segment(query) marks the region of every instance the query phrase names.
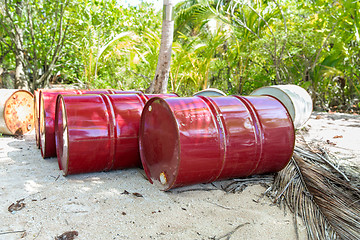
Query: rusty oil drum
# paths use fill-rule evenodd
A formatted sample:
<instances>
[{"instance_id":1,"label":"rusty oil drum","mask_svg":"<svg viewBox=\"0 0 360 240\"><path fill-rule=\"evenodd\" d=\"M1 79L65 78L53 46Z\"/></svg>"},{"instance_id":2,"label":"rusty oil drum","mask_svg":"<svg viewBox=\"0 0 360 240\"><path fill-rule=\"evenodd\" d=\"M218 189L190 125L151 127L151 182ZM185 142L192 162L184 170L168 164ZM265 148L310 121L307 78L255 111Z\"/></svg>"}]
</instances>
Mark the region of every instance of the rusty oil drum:
<instances>
[{"instance_id":1,"label":"rusty oil drum","mask_svg":"<svg viewBox=\"0 0 360 240\"><path fill-rule=\"evenodd\" d=\"M143 108L148 99L154 96L169 97L176 97L176 94L149 95L138 93L136 94L109 94L87 95L59 95L57 101L56 110L55 125L56 145L59 168L63 171L65 175L121 169L141 166L138 143L138 139L140 119Z\"/></svg>"},{"instance_id":2,"label":"rusty oil drum","mask_svg":"<svg viewBox=\"0 0 360 240\"><path fill-rule=\"evenodd\" d=\"M39 131L40 147L43 158L54 157L56 156L55 133L54 123L55 119L56 101L58 94L67 95L74 94L78 95L91 94L112 94L114 90L53 90L51 91L44 91L40 92L39 97L40 104L39 109L40 113L39 114Z\"/></svg>"},{"instance_id":3,"label":"rusty oil drum","mask_svg":"<svg viewBox=\"0 0 360 240\"><path fill-rule=\"evenodd\" d=\"M34 117L33 96L31 93L25 90L11 89L0 89L0 133L11 135L22 135L27 133L31 131L34 127Z\"/></svg>"},{"instance_id":4,"label":"rusty oil drum","mask_svg":"<svg viewBox=\"0 0 360 240\"><path fill-rule=\"evenodd\" d=\"M278 171L285 167L292 155L294 146L295 138L294 128L290 117L285 107L277 99L266 96L254 96L242 97L238 96L216 97L202 97L172 98L167 99L155 98L149 100L145 106L141 117L139 141L141 160L146 174L149 180L158 184L162 190L168 190L172 188L199 183L207 183L217 180L238 177L244 177L254 174L260 174Z\"/></svg>"}]
</instances>

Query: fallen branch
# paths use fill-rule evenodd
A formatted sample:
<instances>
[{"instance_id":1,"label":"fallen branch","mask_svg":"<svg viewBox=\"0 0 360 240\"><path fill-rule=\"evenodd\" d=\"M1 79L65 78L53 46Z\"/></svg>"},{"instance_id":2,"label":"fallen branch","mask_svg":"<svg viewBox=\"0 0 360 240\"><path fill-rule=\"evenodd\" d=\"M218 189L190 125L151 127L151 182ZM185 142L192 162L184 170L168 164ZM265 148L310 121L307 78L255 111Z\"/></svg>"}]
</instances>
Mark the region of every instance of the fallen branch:
<instances>
[{"instance_id":1,"label":"fallen branch","mask_svg":"<svg viewBox=\"0 0 360 240\"><path fill-rule=\"evenodd\" d=\"M12 234L17 233L23 233L27 231L25 230L20 230L16 231L12 231L4 232L0 232L0 235Z\"/></svg>"}]
</instances>

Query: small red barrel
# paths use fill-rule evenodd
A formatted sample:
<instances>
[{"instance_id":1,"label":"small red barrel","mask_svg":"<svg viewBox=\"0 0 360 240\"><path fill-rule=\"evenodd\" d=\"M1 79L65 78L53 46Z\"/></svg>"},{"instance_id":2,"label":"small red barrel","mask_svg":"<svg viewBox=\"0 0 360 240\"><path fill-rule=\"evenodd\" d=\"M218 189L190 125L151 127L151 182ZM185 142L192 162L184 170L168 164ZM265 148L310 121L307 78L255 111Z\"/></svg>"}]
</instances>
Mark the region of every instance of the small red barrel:
<instances>
[{"instance_id":1,"label":"small red barrel","mask_svg":"<svg viewBox=\"0 0 360 240\"><path fill-rule=\"evenodd\" d=\"M40 98L43 92L56 92L66 94L64 93L68 92L71 94L76 94L78 90L74 89L39 89L34 91L34 106L35 120L34 118L35 132L36 144L39 149L41 147L40 130L40 122L43 122L40 108L41 103Z\"/></svg>"},{"instance_id":2,"label":"small red barrel","mask_svg":"<svg viewBox=\"0 0 360 240\"><path fill-rule=\"evenodd\" d=\"M101 94L103 93L112 94L114 90L57 90L53 91L41 91L39 95L40 101L39 127L40 133L39 135L41 152L43 158L54 157L56 156L55 137L54 126L56 103L56 99L59 94L65 95L72 94L82 95L83 94Z\"/></svg>"},{"instance_id":3,"label":"small red barrel","mask_svg":"<svg viewBox=\"0 0 360 240\"><path fill-rule=\"evenodd\" d=\"M219 97L202 97L172 98L167 99L155 98L148 101L144 108L141 118L139 139L141 160L145 171L150 181L159 183L160 188L164 190L197 183L207 183L217 180L278 171L285 167L292 155L295 141L295 135L292 121L285 107L274 98L265 96L257 97L241 97L237 96Z\"/></svg>"},{"instance_id":4,"label":"small red barrel","mask_svg":"<svg viewBox=\"0 0 360 240\"><path fill-rule=\"evenodd\" d=\"M57 106L55 122L56 145L59 168L64 171L64 175L92 172L115 170L141 166L138 143L138 139L140 119L142 110L149 96L139 93L135 94L121 94L81 95L59 95L57 101ZM163 97L172 97L177 95L172 94L160 95Z\"/></svg>"}]
</instances>

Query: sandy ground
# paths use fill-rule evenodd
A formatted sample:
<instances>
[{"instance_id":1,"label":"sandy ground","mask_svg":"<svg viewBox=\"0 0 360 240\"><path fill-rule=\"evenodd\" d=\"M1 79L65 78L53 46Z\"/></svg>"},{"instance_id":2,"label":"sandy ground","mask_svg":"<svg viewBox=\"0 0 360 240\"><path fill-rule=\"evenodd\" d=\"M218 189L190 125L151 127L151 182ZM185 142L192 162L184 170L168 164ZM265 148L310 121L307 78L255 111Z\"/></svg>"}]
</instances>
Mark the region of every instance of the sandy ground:
<instances>
[{"instance_id":1,"label":"sandy ground","mask_svg":"<svg viewBox=\"0 0 360 240\"><path fill-rule=\"evenodd\" d=\"M219 189L209 191L193 189L215 188L209 184L201 184L187 188L176 189L169 192L160 191L145 179L143 171L139 169L133 169L101 173L84 174L64 177L58 167L56 158L44 160L36 147L34 135L30 134L21 139L3 136L0 139L0 239L52 239L68 231L77 231L78 235L75 239L223 239L273 239L281 240L296 239L293 216L290 212L280 208L272 203L271 199L262 195L267 188L259 185L250 186L240 193L227 193ZM307 142L319 141L328 149L342 159L360 165L360 117L354 115L314 113L302 131ZM23 198L26 207L12 213L7 210L10 205ZM299 239L306 239L306 230L301 223L298 227L300 232Z\"/></svg>"}]
</instances>

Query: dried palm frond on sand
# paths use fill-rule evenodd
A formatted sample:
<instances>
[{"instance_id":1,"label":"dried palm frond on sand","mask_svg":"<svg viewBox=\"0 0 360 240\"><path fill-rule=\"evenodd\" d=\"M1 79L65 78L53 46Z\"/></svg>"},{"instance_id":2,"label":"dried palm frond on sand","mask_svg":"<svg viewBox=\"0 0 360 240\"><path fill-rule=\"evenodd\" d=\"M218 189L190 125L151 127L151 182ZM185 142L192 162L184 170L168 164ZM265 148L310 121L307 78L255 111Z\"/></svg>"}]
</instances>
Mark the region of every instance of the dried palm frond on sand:
<instances>
[{"instance_id":1,"label":"dried palm frond on sand","mask_svg":"<svg viewBox=\"0 0 360 240\"><path fill-rule=\"evenodd\" d=\"M325 151L316 151L305 145L296 143L303 147L295 147L294 155L285 169L276 174L274 184L269 190L277 203L285 202L294 214L300 216L306 226L309 239L360 239L360 191L358 187L352 184L352 180L359 180L359 172L349 179L336 165Z\"/></svg>"},{"instance_id":2,"label":"dried palm frond on sand","mask_svg":"<svg viewBox=\"0 0 360 240\"><path fill-rule=\"evenodd\" d=\"M348 165L337 166L340 165L324 150L320 148L314 150L310 146L306 144L300 134L297 139L302 139L302 141L297 140L293 156L287 166L281 171L276 174L260 175L256 175L245 178L220 181L209 184L205 184L186 187L175 192L206 190L207 191L220 189L226 192L237 193L241 192L249 186L261 184L267 188L265 194L274 199L274 202L280 206L287 205L294 214L295 226L297 233L297 216L301 217L306 227L308 239L313 240L333 240L338 239L351 240L360 239L360 171L359 167Z\"/></svg>"}]
</instances>

